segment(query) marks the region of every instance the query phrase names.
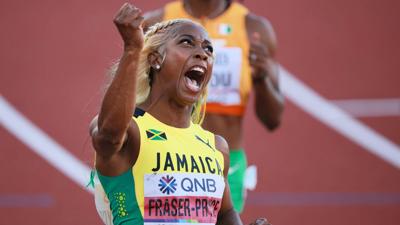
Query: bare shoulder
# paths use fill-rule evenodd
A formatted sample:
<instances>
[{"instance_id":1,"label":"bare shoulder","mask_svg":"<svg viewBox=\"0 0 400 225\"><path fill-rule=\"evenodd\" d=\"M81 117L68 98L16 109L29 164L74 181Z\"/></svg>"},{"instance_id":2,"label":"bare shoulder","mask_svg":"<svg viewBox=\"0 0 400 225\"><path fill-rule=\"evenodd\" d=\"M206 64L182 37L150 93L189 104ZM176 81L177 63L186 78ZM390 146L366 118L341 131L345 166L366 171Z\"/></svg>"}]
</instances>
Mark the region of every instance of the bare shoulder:
<instances>
[{"instance_id":1,"label":"bare shoulder","mask_svg":"<svg viewBox=\"0 0 400 225\"><path fill-rule=\"evenodd\" d=\"M92 120L90 123L89 128L89 132L90 136L94 136L92 135L96 132L97 128L98 116L97 114Z\"/></svg>"},{"instance_id":2,"label":"bare shoulder","mask_svg":"<svg viewBox=\"0 0 400 225\"><path fill-rule=\"evenodd\" d=\"M164 16L164 8L160 8L152 11L150 11L144 14L144 19L145 19L143 24L144 30L147 30L150 26L154 25L154 24L162 21Z\"/></svg>"},{"instance_id":3,"label":"bare shoulder","mask_svg":"<svg viewBox=\"0 0 400 225\"><path fill-rule=\"evenodd\" d=\"M229 152L229 146L227 142L223 137L219 135L215 135L215 145L217 149L218 150L222 153L224 160L224 170L223 172L225 177L227 177L230 163Z\"/></svg>"},{"instance_id":4,"label":"bare shoulder","mask_svg":"<svg viewBox=\"0 0 400 225\"><path fill-rule=\"evenodd\" d=\"M272 25L269 20L264 17L257 15L253 13L249 12L246 16L246 26L247 32L249 39L255 33L259 33L262 41L267 44L270 50L274 52L276 47L277 41L276 35Z\"/></svg>"},{"instance_id":5,"label":"bare shoulder","mask_svg":"<svg viewBox=\"0 0 400 225\"><path fill-rule=\"evenodd\" d=\"M229 147L227 141L223 137L219 135L215 135L215 145L218 150L221 151L224 155L228 155L229 157Z\"/></svg>"}]
</instances>

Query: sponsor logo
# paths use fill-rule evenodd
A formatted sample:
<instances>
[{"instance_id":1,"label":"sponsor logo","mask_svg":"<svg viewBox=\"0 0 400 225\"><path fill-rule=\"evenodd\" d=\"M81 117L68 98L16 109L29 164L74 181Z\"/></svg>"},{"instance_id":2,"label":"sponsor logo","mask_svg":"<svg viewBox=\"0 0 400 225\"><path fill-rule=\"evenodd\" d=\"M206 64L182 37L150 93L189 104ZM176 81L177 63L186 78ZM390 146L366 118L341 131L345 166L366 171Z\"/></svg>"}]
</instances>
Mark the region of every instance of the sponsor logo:
<instances>
[{"instance_id":1,"label":"sponsor logo","mask_svg":"<svg viewBox=\"0 0 400 225\"><path fill-rule=\"evenodd\" d=\"M166 141L167 139L166 133L162 131L160 131L153 129L148 129L147 131L146 129L146 134L148 139L150 140L161 141Z\"/></svg>"},{"instance_id":2,"label":"sponsor logo","mask_svg":"<svg viewBox=\"0 0 400 225\"><path fill-rule=\"evenodd\" d=\"M188 192L192 192L211 193L215 193L217 190L217 183L214 179L210 178L204 178L198 177L200 178L186 177L181 177L177 179L172 176L168 175L166 175L159 179L159 190L164 194L170 195L176 192L178 187L181 191Z\"/></svg>"},{"instance_id":3,"label":"sponsor logo","mask_svg":"<svg viewBox=\"0 0 400 225\"><path fill-rule=\"evenodd\" d=\"M167 176L163 176L159 181L160 182L158 186L160 187L160 191L165 194L165 192L168 196L170 193L174 193L176 190L177 182L176 184L176 180L173 176L165 175Z\"/></svg>"},{"instance_id":4,"label":"sponsor logo","mask_svg":"<svg viewBox=\"0 0 400 225\"><path fill-rule=\"evenodd\" d=\"M225 182L224 177L219 175L205 174L191 174L179 173L157 174L144 174L144 197L160 197L183 196L207 196L216 198L220 198L223 194L225 187Z\"/></svg>"},{"instance_id":5,"label":"sponsor logo","mask_svg":"<svg viewBox=\"0 0 400 225\"><path fill-rule=\"evenodd\" d=\"M239 171L240 167L240 165L238 164L236 164L234 165L230 167L229 166L228 175L231 175L238 171Z\"/></svg>"},{"instance_id":6,"label":"sponsor logo","mask_svg":"<svg viewBox=\"0 0 400 225\"><path fill-rule=\"evenodd\" d=\"M216 192L217 188L216 187L216 182L214 179L206 178L196 179L198 178L190 178L186 177L182 179L181 184L181 188L186 192L197 192L201 191L207 193L207 192L212 193Z\"/></svg>"},{"instance_id":7,"label":"sponsor logo","mask_svg":"<svg viewBox=\"0 0 400 225\"><path fill-rule=\"evenodd\" d=\"M195 135L196 139L200 141L201 142L206 145L214 151L216 150L210 145L208 138L207 141L207 142L197 135Z\"/></svg>"}]
</instances>

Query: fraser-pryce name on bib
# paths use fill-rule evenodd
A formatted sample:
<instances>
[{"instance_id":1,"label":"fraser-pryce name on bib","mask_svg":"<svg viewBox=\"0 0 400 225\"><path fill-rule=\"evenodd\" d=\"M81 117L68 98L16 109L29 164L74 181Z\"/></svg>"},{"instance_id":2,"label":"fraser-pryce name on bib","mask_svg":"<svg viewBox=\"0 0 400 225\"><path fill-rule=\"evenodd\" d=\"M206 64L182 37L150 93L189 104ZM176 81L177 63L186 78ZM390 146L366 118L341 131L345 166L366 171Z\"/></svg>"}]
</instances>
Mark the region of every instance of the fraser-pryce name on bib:
<instances>
[{"instance_id":1,"label":"fraser-pryce name on bib","mask_svg":"<svg viewBox=\"0 0 400 225\"><path fill-rule=\"evenodd\" d=\"M242 62L242 52L241 48L235 47L217 47L215 50L216 56L214 61L213 72L208 88L208 96L207 103L218 103L226 105L235 105L240 104L241 99L240 96L240 78Z\"/></svg>"},{"instance_id":2,"label":"fraser-pryce name on bib","mask_svg":"<svg viewBox=\"0 0 400 225\"><path fill-rule=\"evenodd\" d=\"M223 192L225 185L223 177L219 175L211 174L174 173L167 173L155 174L146 174L144 177L144 225L164 224L173 225L182 225L195 223L205 225L216 223L218 212L221 206Z\"/></svg>"}]
</instances>

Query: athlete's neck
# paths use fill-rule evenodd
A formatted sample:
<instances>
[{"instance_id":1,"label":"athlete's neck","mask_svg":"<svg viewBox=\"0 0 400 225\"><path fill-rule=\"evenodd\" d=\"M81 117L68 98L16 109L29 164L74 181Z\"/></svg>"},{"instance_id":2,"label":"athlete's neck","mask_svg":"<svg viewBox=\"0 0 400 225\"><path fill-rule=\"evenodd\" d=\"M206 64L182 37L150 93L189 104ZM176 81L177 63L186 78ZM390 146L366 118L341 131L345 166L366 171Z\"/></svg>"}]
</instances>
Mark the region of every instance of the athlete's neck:
<instances>
[{"instance_id":1,"label":"athlete's neck","mask_svg":"<svg viewBox=\"0 0 400 225\"><path fill-rule=\"evenodd\" d=\"M228 7L228 1L224 0L183 0L184 6L185 11L192 16L199 19L206 18L212 19L222 14Z\"/></svg>"},{"instance_id":2,"label":"athlete's neck","mask_svg":"<svg viewBox=\"0 0 400 225\"><path fill-rule=\"evenodd\" d=\"M188 105L182 105L171 99L167 99L163 97L159 98L151 98L155 96L150 95L146 101L139 106L140 108L149 113L154 117L163 123L173 127L182 128L189 128L191 119L191 114L193 107Z\"/></svg>"}]
</instances>

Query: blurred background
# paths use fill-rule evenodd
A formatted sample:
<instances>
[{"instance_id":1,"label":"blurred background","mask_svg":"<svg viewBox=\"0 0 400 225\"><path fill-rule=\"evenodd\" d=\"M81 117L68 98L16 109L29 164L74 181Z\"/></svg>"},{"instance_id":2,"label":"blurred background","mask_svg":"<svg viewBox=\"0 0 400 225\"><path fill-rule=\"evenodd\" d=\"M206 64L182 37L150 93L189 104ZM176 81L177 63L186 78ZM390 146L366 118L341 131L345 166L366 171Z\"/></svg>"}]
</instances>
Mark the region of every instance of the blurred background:
<instances>
[{"instance_id":1,"label":"blurred background","mask_svg":"<svg viewBox=\"0 0 400 225\"><path fill-rule=\"evenodd\" d=\"M246 0L242 3L255 13L269 19L274 27L278 38L278 60L282 66L281 75L282 88L286 96L286 106L282 126L275 133L268 133L254 117L253 107L249 107L245 121L245 148L248 152L249 162L258 166L258 184L256 189L248 193L246 208L241 218L247 223L257 216L266 216L275 225L304 224L310 225L331 224L351 225L358 224L371 224L400 225L400 64L400 0L263 0ZM88 183L93 154L88 133L88 124L98 110L106 78L106 70L122 51L122 43L112 21L114 15L124 1L107 1L1 0L0 5L0 65L1 69L0 84L0 224L59 224L101 224L95 209L92 193L83 187ZM155 0L138 0L132 2L144 11L158 8L169 1Z\"/></svg>"}]
</instances>

